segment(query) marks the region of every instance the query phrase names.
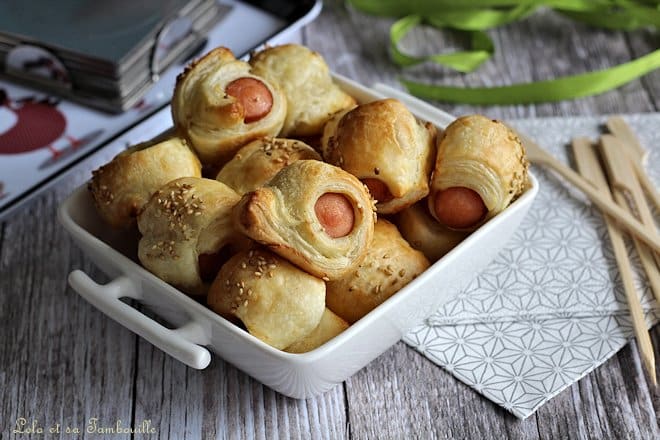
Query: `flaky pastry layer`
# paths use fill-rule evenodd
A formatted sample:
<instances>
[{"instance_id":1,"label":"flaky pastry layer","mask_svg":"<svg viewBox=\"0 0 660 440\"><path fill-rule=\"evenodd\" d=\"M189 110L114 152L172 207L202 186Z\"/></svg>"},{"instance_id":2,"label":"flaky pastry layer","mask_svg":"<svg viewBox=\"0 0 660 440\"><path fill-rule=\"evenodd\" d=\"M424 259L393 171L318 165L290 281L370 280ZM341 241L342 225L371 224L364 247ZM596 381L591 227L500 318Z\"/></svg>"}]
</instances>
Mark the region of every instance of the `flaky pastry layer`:
<instances>
[{"instance_id":1,"label":"flaky pastry layer","mask_svg":"<svg viewBox=\"0 0 660 440\"><path fill-rule=\"evenodd\" d=\"M287 111L287 104L285 96L277 85L253 73L249 64L236 59L229 49L221 47L213 50L191 64L178 76L171 104L172 114L175 126L181 135L188 139L204 164L215 165L228 161L240 147L257 138L264 136L276 136L282 128ZM226 94L225 89L231 82L240 78L254 78L264 84L272 95L273 103L269 113L258 121L244 123L244 110L235 97Z\"/></svg>"},{"instance_id":2,"label":"flaky pastry layer","mask_svg":"<svg viewBox=\"0 0 660 440\"><path fill-rule=\"evenodd\" d=\"M379 214L393 214L416 202L426 196L429 190L428 182L432 167L435 150L436 129L432 124L418 121L405 105L394 99L385 99L361 105L347 112L337 121L333 119L325 128L322 140L322 150L326 161L338 166L361 179L377 179L386 185L393 198L389 201L377 201L377 209Z\"/></svg>"},{"instance_id":3,"label":"flaky pastry layer","mask_svg":"<svg viewBox=\"0 0 660 440\"><path fill-rule=\"evenodd\" d=\"M439 138L437 155L431 181L431 195L428 199L430 212L435 216L433 205L434 196L439 191L453 187L464 187L473 190L480 196L488 211L484 221L492 217L504 209L523 192L527 181L528 162L521 142L514 132L501 122L487 118L481 115L469 115L457 119L446 128L443 135Z\"/></svg>"},{"instance_id":4,"label":"flaky pastry layer","mask_svg":"<svg viewBox=\"0 0 660 440\"><path fill-rule=\"evenodd\" d=\"M218 181L202 178L182 178L173 181L164 186L155 193L138 218L138 226L142 235L138 247L138 256L141 263L150 271L163 280L178 287L187 293L194 296L205 295L210 284L202 279L199 261L200 255L212 255L220 251L226 246L244 247L246 240L240 236L234 228L231 218L232 209L240 199L239 195L229 187Z\"/></svg>"},{"instance_id":5,"label":"flaky pastry layer","mask_svg":"<svg viewBox=\"0 0 660 440\"><path fill-rule=\"evenodd\" d=\"M175 137L157 143L147 142L135 146L119 154L110 162L93 171L93 175L88 187L93 197L98 213L106 222L115 227L127 227L135 223L135 219L154 192L169 181L182 177L201 177L201 165L197 157L181 138Z\"/></svg>"},{"instance_id":6,"label":"flaky pastry layer","mask_svg":"<svg viewBox=\"0 0 660 440\"><path fill-rule=\"evenodd\" d=\"M334 83L330 74L328 66L320 54L300 45L292 44L287 44L267 48L252 55L249 62L252 66L254 73L280 85L286 96L288 105L287 115L281 133L281 137L292 136L310 136L320 134L325 123L331 115L338 111L356 105L355 100Z\"/></svg>"},{"instance_id":7,"label":"flaky pastry layer","mask_svg":"<svg viewBox=\"0 0 660 440\"><path fill-rule=\"evenodd\" d=\"M283 349L307 336L319 325L325 308L325 282L305 272L264 248L237 253L222 267L212 285L207 298L207 303L214 311L231 320L239 319L250 333L275 348Z\"/></svg>"},{"instance_id":8,"label":"flaky pastry layer","mask_svg":"<svg viewBox=\"0 0 660 440\"><path fill-rule=\"evenodd\" d=\"M365 255L372 238L375 220L373 201L363 184L350 174L335 166L317 160L300 160L284 168L265 186L244 195L235 210L234 218L237 229L312 274L325 279L334 279L351 270ZM316 215L315 205L320 196L326 193L337 193L345 196L353 207L354 226L348 235L338 238L332 238L325 231Z\"/></svg>"},{"instance_id":9,"label":"flaky pastry layer","mask_svg":"<svg viewBox=\"0 0 660 440\"><path fill-rule=\"evenodd\" d=\"M241 195L264 185L283 168L298 160L307 159L321 160L320 155L310 146L299 140L265 137L256 140L241 148L229 162L225 164L216 176L216 180L225 183Z\"/></svg>"}]
</instances>

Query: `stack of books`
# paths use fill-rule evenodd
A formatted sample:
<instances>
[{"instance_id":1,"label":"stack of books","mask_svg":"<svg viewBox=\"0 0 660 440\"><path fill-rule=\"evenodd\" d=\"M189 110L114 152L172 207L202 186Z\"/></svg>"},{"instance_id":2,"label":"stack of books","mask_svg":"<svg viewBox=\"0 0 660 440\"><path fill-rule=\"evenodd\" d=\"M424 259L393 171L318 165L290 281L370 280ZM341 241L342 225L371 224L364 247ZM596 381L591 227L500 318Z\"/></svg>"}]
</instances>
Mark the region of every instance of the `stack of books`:
<instances>
[{"instance_id":1,"label":"stack of books","mask_svg":"<svg viewBox=\"0 0 660 440\"><path fill-rule=\"evenodd\" d=\"M56 2L49 0L3 0L0 4L0 76L100 109L115 113L121 112L136 104L167 67L188 57L204 44L206 35L226 11L214 0L106 0L101 2L93 0L60 0Z\"/></svg>"}]
</instances>

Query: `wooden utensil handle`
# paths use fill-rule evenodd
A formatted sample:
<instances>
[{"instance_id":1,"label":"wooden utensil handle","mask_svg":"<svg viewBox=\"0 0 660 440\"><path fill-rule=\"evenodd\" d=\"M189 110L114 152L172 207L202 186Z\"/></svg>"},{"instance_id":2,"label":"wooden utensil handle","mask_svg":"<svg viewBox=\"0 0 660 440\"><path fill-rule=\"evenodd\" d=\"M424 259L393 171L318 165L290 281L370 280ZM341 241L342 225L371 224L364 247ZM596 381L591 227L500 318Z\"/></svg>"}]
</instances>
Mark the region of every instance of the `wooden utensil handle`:
<instances>
[{"instance_id":1,"label":"wooden utensil handle","mask_svg":"<svg viewBox=\"0 0 660 440\"><path fill-rule=\"evenodd\" d=\"M655 358L652 343L647 328L643 310L637 291L634 284L633 271L621 232L613 223L612 219L606 217L605 221L624 289L632 320L635 334L643 364L651 379L653 385L657 385L657 380L655 372ZM572 145L574 155L580 174L586 179L606 198L611 199L611 194L604 173L600 166L597 155L588 139L578 138L573 140Z\"/></svg>"},{"instance_id":2,"label":"wooden utensil handle","mask_svg":"<svg viewBox=\"0 0 660 440\"><path fill-rule=\"evenodd\" d=\"M614 203L610 198L606 197L590 183L574 171L549 154L544 152L540 154L536 151L532 159L534 163L541 163L549 167L559 174L576 187L586 194L589 198L599 209L618 222L620 226L627 230L646 244L657 253L660 253L660 237L656 234L651 233L644 225L626 211ZM525 146L530 145L532 150L542 150L527 137L519 135Z\"/></svg>"}]
</instances>

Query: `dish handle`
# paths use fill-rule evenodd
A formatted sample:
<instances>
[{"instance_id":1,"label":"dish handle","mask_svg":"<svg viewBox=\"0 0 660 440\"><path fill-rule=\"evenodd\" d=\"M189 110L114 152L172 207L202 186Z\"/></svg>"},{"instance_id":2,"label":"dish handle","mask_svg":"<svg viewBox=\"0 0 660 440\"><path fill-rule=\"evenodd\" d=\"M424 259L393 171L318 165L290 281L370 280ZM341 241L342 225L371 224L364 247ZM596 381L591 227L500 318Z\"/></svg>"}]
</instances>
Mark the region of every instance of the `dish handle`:
<instances>
[{"instance_id":1,"label":"dish handle","mask_svg":"<svg viewBox=\"0 0 660 440\"><path fill-rule=\"evenodd\" d=\"M68 280L72 288L90 303L111 318L145 339L174 358L195 369L204 369L209 365L211 358L210 352L205 348L192 341L204 340L203 331L200 325L194 321L188 323L176 329L169 329L119 299L127 296L140 301L142 294L131 279L125 276L119 277L107 284L101 285L92 280L86 273L80 270L75 270L69 275Z\"/></svg>"}]
</instances>

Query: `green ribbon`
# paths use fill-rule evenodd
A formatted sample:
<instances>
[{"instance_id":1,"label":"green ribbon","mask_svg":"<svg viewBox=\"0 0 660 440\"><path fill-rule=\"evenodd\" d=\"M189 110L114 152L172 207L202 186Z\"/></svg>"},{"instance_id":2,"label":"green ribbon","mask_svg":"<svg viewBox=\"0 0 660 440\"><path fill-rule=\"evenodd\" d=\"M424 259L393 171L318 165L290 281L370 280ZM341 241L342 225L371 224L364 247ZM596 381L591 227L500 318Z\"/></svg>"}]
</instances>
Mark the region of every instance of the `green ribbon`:
<instances>
[{"instance_id":1,"label":"green ribbon","mask_svg":"<svg viewBox=\"0 0 660 440\"><path fill-rule=\"evenodd\" d=\"M487 34L481 31L475 31L471 32L471 50L444 54L438 54L425 57L417 57L408 55L399 50L398 43L409 31L420 23L422 19L420 16L412 15L403 18L399 20L391 27L390 34L392 43L391 50L391 56L396 63L402 66L409 66L421 63L427 61L432 61L462 72L469 72L474 70L481 64L490 58L494 50L494 46Z\"/></svg>"},{"instance_id":2,"label":"green ribbon","mask_svg":"<svg viewBox=\"0 0 660 440\"><path fill-rule=\"evenodd\" d=\"M608 69L550 80L496 87L486 87L466 88L423 84L406 80L401 81L413 95L423 98L448 102L489 105L526 104L558 101L596 95L625 84L660 67L660 49L649 54L632 61Z\"/></svg>"},{"instance_id":3,"label":"green ribbon","mask_svg":"<svg viewBox=\"0 0 660 440\"><path fill-rule=\"evenodd\" d=\"M430 61L461 72L472 72L490 58L495 50L494 44L485 31L528 17L542 7L551 8L570 18L591 25L610 29L630 31L642 28L660 28L660 0L473 0L466 2L451 0L349 0L357 9L376 15L402 17L393 24L390 30L390 52L394 62L404 67ZM555 79L507 86L468 88L424 84L403 79L403 83L411 93L417 96L441 101L491 105L500 104L520 104L558 101L594 95L619 87L660 67L660 49L637 59L608 69ZM437 28L447 28L467 33L470 41L467 50L448 53L419 56L407 54L398 45L408 32L424 22Z\"/></svg>"}]
</instances>

